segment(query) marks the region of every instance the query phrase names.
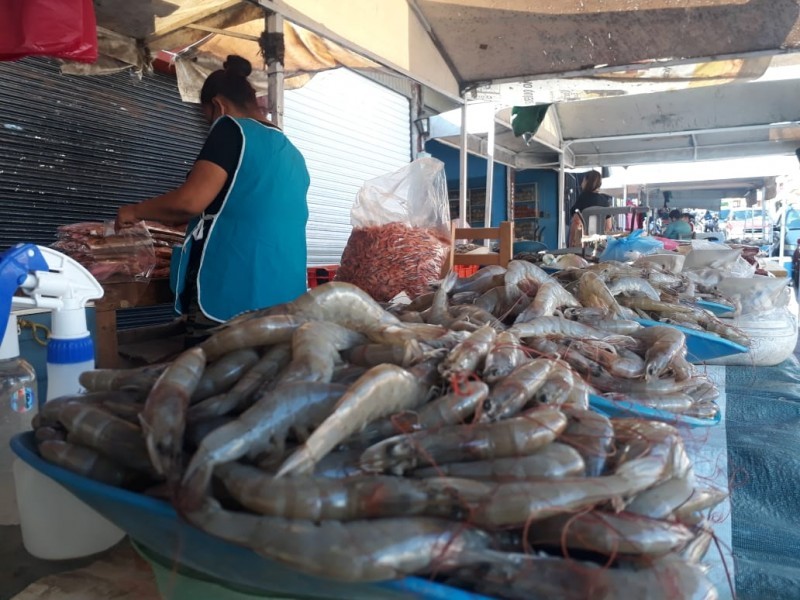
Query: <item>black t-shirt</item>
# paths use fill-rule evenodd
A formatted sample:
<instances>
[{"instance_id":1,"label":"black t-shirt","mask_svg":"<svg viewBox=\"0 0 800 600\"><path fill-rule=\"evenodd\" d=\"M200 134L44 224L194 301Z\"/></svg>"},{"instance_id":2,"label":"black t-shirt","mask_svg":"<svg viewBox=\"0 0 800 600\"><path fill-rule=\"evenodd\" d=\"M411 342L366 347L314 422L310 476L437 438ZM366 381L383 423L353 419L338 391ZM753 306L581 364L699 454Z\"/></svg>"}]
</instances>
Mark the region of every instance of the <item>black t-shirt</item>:
<instances>
[{"instance_id":1,"label":"black t-shirt","mask_svg":"<svg viewBox=\"0 0 800 600\"><path fill-rule=\"evenodd\" d=\"M221 117L210 132L196 160L204 160L214 163L226 171L227 177L224 186L203 213L208 216L216 214L220 211L227 195L240 162L243 145L243 135L241 129L232 118ZM208 234L208 220L203 225L204 229L202 239L193 241L188 262L186 283L180 301L185 313L197 298L197 280L202 254ZM265 127L275 127L269 124L263 123Z\"/></svg>"},{"instance_id":2,"label":"black t-shirt","mask_svg":"<svg viewBox=\"0 0 800 600\"><path fill-rule=\"evenodd\" d=\"M579 196L572 208L571 212L578 210L582 211L587 208L596 207L610 207L612 203L612 197L606 194L595 192L582 192Z\"/></svg>"}]
</instances>

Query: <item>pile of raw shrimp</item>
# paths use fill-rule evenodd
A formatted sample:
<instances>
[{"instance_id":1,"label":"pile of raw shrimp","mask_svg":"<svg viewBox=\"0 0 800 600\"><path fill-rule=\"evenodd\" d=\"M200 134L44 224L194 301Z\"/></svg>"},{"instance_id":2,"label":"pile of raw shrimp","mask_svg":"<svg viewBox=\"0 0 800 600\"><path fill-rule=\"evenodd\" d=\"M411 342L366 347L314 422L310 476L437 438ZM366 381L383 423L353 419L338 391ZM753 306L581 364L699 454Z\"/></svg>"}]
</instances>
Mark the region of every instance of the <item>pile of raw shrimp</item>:
<instances>
[{"instance_id":1,"label":"pile of raw shrimp","mask_svg":"<svg viewBox=\"0 0 800 600\"><path fill-rule=\"evenodd\" d=\"M166 364L130 370L85 372L80 380L88 392L47 402L35 420L35 438L43 458L94 479L169 499L183 518L208 533L315 576L348 581L381 581L415 574L498 597L716 598L701 562L713 537L706 516L725 494L697 480L677 428L662 422L608 418L588 409L589 386L567 361L530 350L528 344L577 335L588 343L610 337L634 354L649 338L615 333L555 317L538 317L498 333L494 321L484 324L442 299L456 282L449 277L439 288L431 308L442 323L403 321L350 283L326 283L286 305L242 315L220 327L209 339ZM678 381L674 361L681 348L666 356L644 354L645 370L659 381Z\"/></svg>"}]
</instances>

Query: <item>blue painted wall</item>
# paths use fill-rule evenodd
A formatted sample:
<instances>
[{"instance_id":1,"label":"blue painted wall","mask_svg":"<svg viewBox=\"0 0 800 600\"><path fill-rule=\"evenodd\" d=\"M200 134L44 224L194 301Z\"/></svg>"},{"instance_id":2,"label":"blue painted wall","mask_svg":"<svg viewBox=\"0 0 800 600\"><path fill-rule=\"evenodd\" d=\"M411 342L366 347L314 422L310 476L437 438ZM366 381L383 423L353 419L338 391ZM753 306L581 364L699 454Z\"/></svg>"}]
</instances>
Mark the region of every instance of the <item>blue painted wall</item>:
<instances>
[{"instance_id":1,"label":"blue painted wall","mask_svg":"<svg viewBox=\"0 0 800 600\"><path fill-rule=\"evenodd\" d=\"M460 182L459 150L433 140L426 142L426 151L436 158L444 162L448 186L448 190L458 190ZM507 220L507 200L506 167L499 164L494 164L494 174L491 225L496 226L502 221ZM485 159L471 155L468 156L468 189L486 189L487 162Z\"/></svg>"},{"instance_id":2,"label":"blue painted wall","mask_svg":"<svg viewBox=\"0 0 800 600\"><path fill-rule=\"evenodd\" d=\"M539 208L546 215L538 221L539 226L544 228L541 241L547 245L548 249L556 249L558 240L558 171L547 169L530 169L517 171L515 175L515 185L519 186L529 183L536 183L538 188Z\"/></svg>"}]
</instances>

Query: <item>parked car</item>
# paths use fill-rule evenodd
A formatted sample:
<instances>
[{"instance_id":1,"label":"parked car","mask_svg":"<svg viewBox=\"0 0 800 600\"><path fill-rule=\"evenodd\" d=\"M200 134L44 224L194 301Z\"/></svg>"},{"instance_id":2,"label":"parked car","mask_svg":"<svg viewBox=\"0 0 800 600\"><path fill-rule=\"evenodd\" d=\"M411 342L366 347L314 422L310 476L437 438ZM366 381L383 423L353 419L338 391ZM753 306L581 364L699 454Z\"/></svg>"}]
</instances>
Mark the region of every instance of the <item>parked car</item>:
<instances>
[{"instance_id":1,"label":"parked car","mask_svg":"<svg viewBox=\"0 0 800 600\"><path fill-rule=\"evenodd\" d=\"M784 255L790 255L797 249L798 241L800 238L800 206L788 206L786 210L786 227L784 241ZM773 239L772 256L778 256L780 251L780 241L781 223L782 215L779 215L773 228Z\"/></svg>"},{"instance_id":2,"label":"parked car","mask_svg":"<svg viewBox=\"0 0 800 600\"><path fill-rule=\"evenodd\" d=\"M738 239L749 238L756 239L769 237L769 233L772 229L772 224L768 215L765 211L746 208L746 209L733 209L728 216L724 228L727 239Z\"/></svg>"}]
</instances>

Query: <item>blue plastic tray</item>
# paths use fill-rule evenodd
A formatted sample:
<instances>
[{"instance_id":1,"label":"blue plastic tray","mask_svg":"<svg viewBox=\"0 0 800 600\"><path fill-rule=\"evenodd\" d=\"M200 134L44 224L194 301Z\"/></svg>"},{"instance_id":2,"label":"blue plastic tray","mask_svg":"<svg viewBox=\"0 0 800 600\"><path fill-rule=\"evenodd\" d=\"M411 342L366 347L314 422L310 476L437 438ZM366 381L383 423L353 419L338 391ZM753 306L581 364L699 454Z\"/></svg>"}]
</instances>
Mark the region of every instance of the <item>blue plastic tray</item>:
<instances>
[{"instance_id":1,"label":"blue plastic tray","mask_svg":"<svg viewBox=\"0 0 800 600\"><path fill-rule=\"evenodd\" d=\"M696 301L697 306L706 310L716 315L722 315L733 311L734 307L724 304L701 300Z\"/></svg>"},{"instance_id":2,"label":"blue plastic tray","mask_svg":"<svg viewBox=\"0 0 800 600\"><path fill-rule=\"evenodd\" d=\"M420 578L411 577L399 580L376 583L354 584L321 579L292 569L263 557L250 550L212 536L182 521L169 503L91 480L45 461L36 453L33 432L29 432L12 437L11 447L15 454L38 471L56 481L123 530L140 545L221 582L266 594L322 599L406 599L487 600L486 596L474 594Z\"/></svg>"},{"instance_id":3,"label":"blue plastic tray","mask_svg":"<svg viewBox=\"0 0 800 600\"><path fill-rule=\"evenodd\" d=\"M691 427L707 427L717 425L722 420L720 411L713 419L705 419L677 414L644 406L635 402L611 400L601 396L590 394L589 399L590 408L608 417L634 417L661 421L678 425L687 425Z\"/></svg>"},{"instance_id":4,"label":"blue plastic tray","mask_svg":"<svg viewBox=\"0 0 800 600\"><path fill-rule=\"evenodd\" d=\"M709 360L726 356L748 352L748 348L712 334L672 324L663 323L647 319L634 319L645 327L660 326L672 327L681 331L686 335L687 359L692 363L702 363Z\"/></svg>"}]
</instances>

